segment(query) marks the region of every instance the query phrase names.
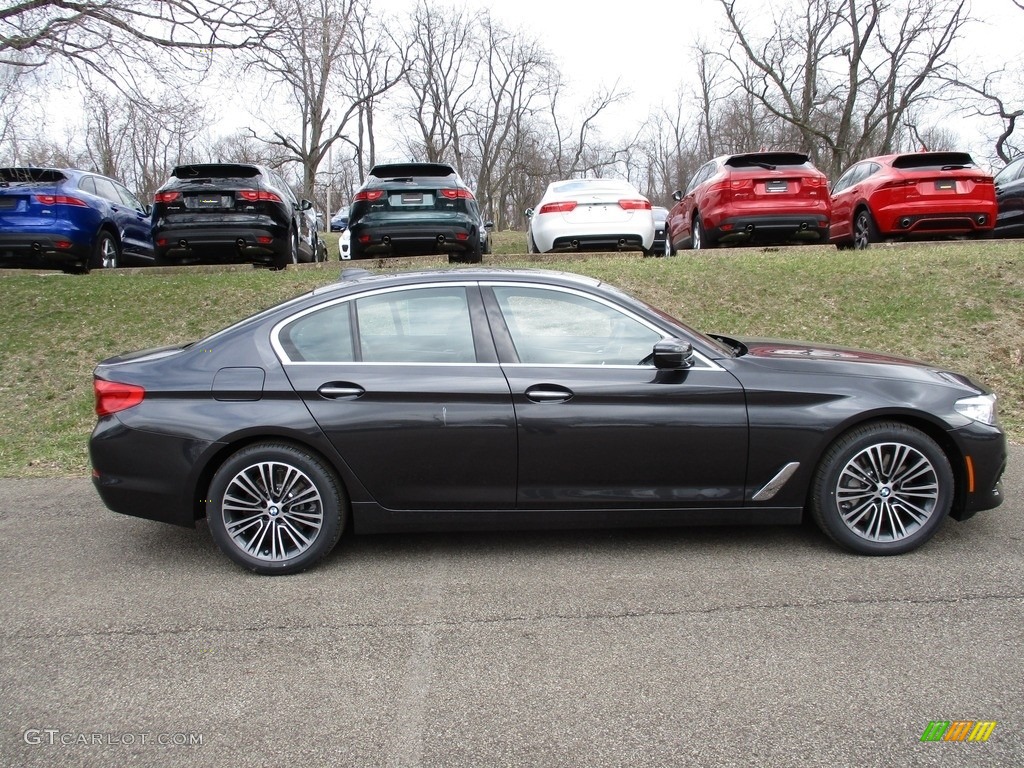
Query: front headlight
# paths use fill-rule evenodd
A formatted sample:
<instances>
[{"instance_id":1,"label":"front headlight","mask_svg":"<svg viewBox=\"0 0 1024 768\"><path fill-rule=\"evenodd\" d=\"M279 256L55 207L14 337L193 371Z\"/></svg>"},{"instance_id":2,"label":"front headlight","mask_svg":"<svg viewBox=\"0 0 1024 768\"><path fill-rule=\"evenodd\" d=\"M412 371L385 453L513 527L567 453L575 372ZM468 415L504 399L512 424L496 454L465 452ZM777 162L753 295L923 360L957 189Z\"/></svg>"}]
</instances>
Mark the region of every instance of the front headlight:
<instances>
[{"instance_id":1,"label":"front headlight","mask_svg":"<svg viewBox=\"0 0 1024 768\"><path fill-rule=\"evenodd\" d=\"M996 425L996 402L997 398L995 394L984 394L957 400L953 407L956 411L970 419L991 425Z\"/></svg>"}]
</instances>

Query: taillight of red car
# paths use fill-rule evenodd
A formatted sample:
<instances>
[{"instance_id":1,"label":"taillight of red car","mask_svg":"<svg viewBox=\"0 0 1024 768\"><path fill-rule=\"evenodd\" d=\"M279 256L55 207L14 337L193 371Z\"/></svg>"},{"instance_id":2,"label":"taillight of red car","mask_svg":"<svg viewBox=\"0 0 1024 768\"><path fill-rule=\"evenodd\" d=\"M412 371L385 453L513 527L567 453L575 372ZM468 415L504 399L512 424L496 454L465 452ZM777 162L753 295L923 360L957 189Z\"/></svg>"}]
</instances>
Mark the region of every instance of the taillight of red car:
<instances>
[{"instance_id":1,"label":"taillight of red car","mask_svg":"<svg viewBox=\"0 0 1024 768\"><path fill-rule=\"evenodd\" d=\"M108 416L125 410L141 403L145 396L145 389L140 386L111 381L98 378L94 378L95 412L98 417Z\"/></svg>"},{"instance_id":2,"label":"taillight of red car","mask_svg":"<svg viewBox=\"0 0 1024 768\"><path fill-rule=\"evenodd\" d=\"M577 201L562 201L558 202L548 203L540 207L538 213L539 215L554 213L567 213L573 211L577 205Z\"/></svg>"}]
</instances>

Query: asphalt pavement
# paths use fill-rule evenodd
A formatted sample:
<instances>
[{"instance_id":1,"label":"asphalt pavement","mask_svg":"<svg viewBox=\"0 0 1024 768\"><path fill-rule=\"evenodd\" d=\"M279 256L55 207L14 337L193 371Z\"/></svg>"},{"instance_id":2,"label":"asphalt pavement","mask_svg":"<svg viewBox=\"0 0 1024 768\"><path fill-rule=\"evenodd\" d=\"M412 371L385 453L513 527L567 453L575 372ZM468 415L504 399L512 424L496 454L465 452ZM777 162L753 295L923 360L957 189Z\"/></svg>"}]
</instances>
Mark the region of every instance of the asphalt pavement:
<instances>
[{"instance_id":1,"label":"asphalt pavement","mask_svg":"<svg viewBox=\"0 0 1024 768\"><path fill-rule=\"evenodd\" d=\"M545 766L1024 766L1024 448L1012 447L1003 506L964 523L948 521L924 549L896 558L866 558L841 552L811 526L793 527L346 537L324 564L298 577L257 577L237 568L217 551L205 526L187 531L106 511L87 479L0 480L0 766ZM931 722L995 722L987 741L921 741Z\"/></svg>"}]
</instances>

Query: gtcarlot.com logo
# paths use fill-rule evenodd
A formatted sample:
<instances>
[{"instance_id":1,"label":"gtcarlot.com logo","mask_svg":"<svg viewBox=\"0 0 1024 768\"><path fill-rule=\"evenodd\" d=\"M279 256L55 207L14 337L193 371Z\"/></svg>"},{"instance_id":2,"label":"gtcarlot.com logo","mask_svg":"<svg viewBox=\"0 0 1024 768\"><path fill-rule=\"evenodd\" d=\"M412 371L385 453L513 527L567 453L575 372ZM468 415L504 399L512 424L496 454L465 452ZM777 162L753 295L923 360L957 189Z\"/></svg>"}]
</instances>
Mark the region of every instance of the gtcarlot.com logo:
<instances>
[{"instance_id":1,"label":"gtcarlot.com logo","mask_svg":"<svg viewBox=\"0 0 1024 768\"><path fill-rule=\"evenodd\" d=\"M953 741L984 742L988 740L997 725L996 721L930 721L919 740L923 742Z\"/></svg>"},{"instance_id":2,"label":"gtcarlot.com logo","mask_svg":"<svg viewBox=\"0 0 1024 768\"><path fill-rule=\"evenodd\" d=\"M167 746L203 746L203 734L187 732L168 732L164 733L140 732L71 732L54 729L44 728L42 729L28 729L23 732L23 743L34 746L77 746L81 747L98 746L148 746L152 745Z\"/></svg>"}]
</instances>

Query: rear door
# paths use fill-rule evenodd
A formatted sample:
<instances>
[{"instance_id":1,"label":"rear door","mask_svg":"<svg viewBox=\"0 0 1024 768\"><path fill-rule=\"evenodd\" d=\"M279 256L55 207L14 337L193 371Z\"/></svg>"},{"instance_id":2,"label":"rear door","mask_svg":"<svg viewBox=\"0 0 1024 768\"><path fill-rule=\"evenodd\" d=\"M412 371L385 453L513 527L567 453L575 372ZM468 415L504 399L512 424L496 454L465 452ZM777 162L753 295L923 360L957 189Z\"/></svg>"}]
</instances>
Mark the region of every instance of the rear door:
<instances>
[{"instance_id":1,"label":"rear door","mask_svg":"<svg viewBox=\"0 0 1024 768\"><path fill-rule=\"evenodd\" d=\"M385 508L397 510L500 509L514 506L517 464L515 419L508 385L497 363L476 285L467 283L376 291L311 310L275 329L275 344L292 384L321 428L373 498Z\"/></svg>"}]
</instances>

